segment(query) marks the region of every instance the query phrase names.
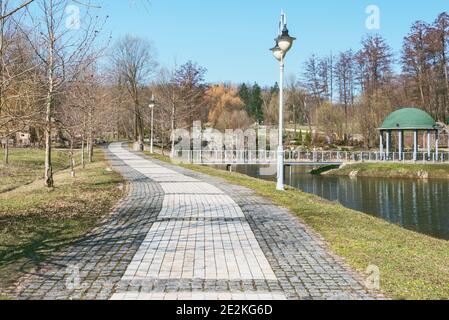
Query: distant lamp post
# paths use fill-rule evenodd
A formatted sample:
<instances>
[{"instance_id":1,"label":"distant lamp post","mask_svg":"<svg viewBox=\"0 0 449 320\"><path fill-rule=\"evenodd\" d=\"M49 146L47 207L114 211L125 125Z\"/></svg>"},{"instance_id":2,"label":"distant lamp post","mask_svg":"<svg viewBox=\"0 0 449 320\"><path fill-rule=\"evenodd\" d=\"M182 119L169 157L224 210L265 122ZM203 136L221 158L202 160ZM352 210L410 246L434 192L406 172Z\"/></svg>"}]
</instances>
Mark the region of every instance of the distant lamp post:
<instances>
[{"instance_id":1,"label":"distant lamp post","mask_svg":"<svg viewBox=\"0 0 449 320\"><path fill-rule=\"evenodd\" d=\"M275 57L280 63L280 88L279 121L279 145L277 155L278 159L277 182L277 190L284 191L284 156L283 139L283 135L284 99L283 95L284 85L284 60L287 53L292 47L294 42L296 38L290 36L287 28L286 17L285 13L282 10L280 23L279 28L279 32L278 36L275 40L276 44L274 48L270 49Z\"/></svg>"},{"instance_id":2,"label":"distant lamp post","mask_svg":"<svg viewBox=\"0 0 449 320\"><path fill-rule=\"evenodd\" d=\"M151 111L151 124L150 143L150 153L153 154L154 152L154 113L155 103L156 105L154 94L152 94L151 99L149 105L149 107Z\"/></svg>"}]
</instances>

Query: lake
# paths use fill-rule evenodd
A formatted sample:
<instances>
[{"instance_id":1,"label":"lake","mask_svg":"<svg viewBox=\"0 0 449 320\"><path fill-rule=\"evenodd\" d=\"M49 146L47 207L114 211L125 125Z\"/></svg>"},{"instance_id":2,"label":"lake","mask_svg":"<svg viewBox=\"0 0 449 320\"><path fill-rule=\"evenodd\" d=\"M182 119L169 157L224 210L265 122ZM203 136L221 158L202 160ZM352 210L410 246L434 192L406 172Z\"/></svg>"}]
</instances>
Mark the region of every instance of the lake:
<instances>
[{"instance_id":1,"label":"lake","mask_svg":"<svg viewBox=\"0 0 449 320\"><path fill-rule=\"evenodd\" d=\"M286 184L304 191L341 204L346 207L378 217L408 229L442 239L449 240L449 180L423 180L401 179L332 177L308 174L312 168L301 166L293 167L287 167L285 172ZM275 181L275 175L261 175L261 166L249 165L234 166L234 171L258 178Z\"/></svg>"}]
</instances>

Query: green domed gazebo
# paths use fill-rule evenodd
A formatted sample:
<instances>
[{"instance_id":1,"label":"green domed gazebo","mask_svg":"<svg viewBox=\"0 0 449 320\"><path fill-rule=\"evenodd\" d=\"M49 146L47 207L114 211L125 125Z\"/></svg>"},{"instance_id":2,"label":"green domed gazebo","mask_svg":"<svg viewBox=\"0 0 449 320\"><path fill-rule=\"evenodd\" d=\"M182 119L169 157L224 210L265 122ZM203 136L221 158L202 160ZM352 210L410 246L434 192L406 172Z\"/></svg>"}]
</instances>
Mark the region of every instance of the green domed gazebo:
<instances>
[{"instance_id":1,"label":"green domed gazebo","mask_svg":"<svg viewBox=\"0 0 449 320\"><path fill-rule=\"evenodd\" d=\"M431 154L431 134L435 133L437 138L436 141L436 152L438 155L438 142L439 130L436 122L426 111L416 108L402 108L392 113L387 117L379 128L380 134L380 141L381 155L385 154L387 159L390 159L391 137L393 132L397 132L399 137L399 160L404 160L404 134L406 131L410 131L414 133L414 137L413 160L417 161L418 155L418 135L419 131L423 131L427 132L427 153L430 160ZM386 140L386 146L384 146L384 139ZM384 147L386 148L386 153L384 153ZM386 132L386 139L383 137Z\"/></svg>"}]
</instances>

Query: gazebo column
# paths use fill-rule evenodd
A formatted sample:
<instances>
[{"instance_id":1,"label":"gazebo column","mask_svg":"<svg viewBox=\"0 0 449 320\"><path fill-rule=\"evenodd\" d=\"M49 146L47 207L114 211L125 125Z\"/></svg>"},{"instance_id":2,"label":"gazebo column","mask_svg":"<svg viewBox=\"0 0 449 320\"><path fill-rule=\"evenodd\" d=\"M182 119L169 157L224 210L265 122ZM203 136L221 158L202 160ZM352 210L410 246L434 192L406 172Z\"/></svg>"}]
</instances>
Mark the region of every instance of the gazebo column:
<instances>
[{"instance_id":1,"label":"gazebo column","mask_svg":"<svg viewBox=\"0 0 449 320\"><path fill-rule=\"evenodd\" d=\"M413 160L416 161L418 160L418 130L414 130L414 139L413 156Z\"/></svg>"},{"instance_id":2,"label":"gazebo column","mask_svg":"<svg viewBox=\"0 0 449 320\"><path fill-rule=\"evenodd\" d=\"M380 136L379 134L380 144L380 157L383 161L384 155L384 139L383 132L384 131L380 130Z\"/></svg>"},{"instance_id":3,"label":"gazebo column","mask_svg":"<svg viewBox=\"0 0 449 320\"><path fill-rule=\"evenodd\" d=\"M434 133L436 134L435 149L435 160L438 161L439 157L439 132L438 130Z\"/></svg>"},{"instance_id":4,"label":"gazebo column","mask_svg":"<svg viewBox=\"0 0 449 320\"><path fill-rule=\"evenodd\" d=\"M427 132L427 152L428 160L431 160L431 132L429 129Z\"/></svg>"},{"instance_id":5,"label":"gazebo column","mask_svg":"<svg viewBox=\"0 0 449 320\"><path fill-rule=\"evenodd\" d=\"M404 132L405 131L401 130L399 132L399 159L400 161L404 160L403 157L404 143Z\"/></svg>"},{"instance_id":6,"label":"gazebo column","mask_svg":"<svg viewBox=\"0 0 449 320\"><path fill-rule=\"evenodd\" d=\"M386 158L388 161L390 157L391 141L391 131L389 130L387 131L386 146Z\"/></svg>"}]
</instances>

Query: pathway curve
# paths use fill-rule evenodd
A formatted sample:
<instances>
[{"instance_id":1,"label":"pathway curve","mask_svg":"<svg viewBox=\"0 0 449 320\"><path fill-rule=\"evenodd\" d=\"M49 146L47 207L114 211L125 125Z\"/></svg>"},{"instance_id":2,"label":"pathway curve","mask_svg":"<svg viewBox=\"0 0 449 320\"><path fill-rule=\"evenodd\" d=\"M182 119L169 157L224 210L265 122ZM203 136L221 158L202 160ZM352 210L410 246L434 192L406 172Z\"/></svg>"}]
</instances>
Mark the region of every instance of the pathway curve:
<instances>
[{"instance_id":1,"label":"pathway curve","mask_svg":"<svg viewBox=\"0 0 449 320\"><path fill-rule=\"evenodd\" d=\"M117 142L109 147L108 156L113 167L124 175L131 185L130 193L98 228L67 250L52 257L42 270L23 279L16 292L17 297L25 299L158 299L212 299L228 300L233 299L370 299L376 297L363 287L357 274L346 267L340 259L329 253L321 238L309 230L287 211L256 195L249 189L229 184L225 181L145 157L141 154L129 151Z\"/></svg>"}]
</instances>

